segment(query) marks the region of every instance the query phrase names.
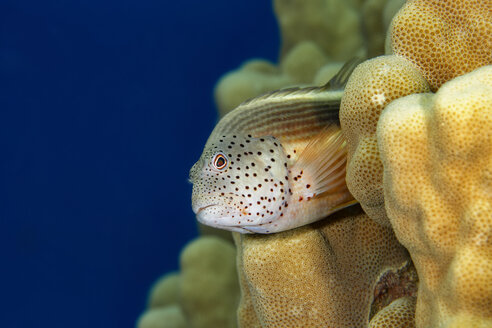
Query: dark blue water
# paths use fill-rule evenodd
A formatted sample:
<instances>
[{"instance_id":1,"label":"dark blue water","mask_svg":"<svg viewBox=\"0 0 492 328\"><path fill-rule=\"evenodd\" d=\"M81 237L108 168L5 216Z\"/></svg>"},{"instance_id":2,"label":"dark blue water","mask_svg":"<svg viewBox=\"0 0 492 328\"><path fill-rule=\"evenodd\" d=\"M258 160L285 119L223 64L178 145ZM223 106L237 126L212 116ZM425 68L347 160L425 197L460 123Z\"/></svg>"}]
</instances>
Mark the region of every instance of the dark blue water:
<instances>
[{"instance_id":1,"label":"dark blue water","mask_svg":"<svg viewBox=\"0 0 492 328\"><path fill-rule=\"evenodd\" d=\"M195 220L190 207L191 186L187 182L189 168L200 155L203 145L216 120L212 94L214 84L221 75L252 56L276 60L278 45L277 29L269 0L231 2L227 1L97 0L1 0L0 5L0 301L0 327L131 327L144 307L148 287L161 274L178 268L178 253L185 243L197 235Z\"/></svg>"}]
</instances>

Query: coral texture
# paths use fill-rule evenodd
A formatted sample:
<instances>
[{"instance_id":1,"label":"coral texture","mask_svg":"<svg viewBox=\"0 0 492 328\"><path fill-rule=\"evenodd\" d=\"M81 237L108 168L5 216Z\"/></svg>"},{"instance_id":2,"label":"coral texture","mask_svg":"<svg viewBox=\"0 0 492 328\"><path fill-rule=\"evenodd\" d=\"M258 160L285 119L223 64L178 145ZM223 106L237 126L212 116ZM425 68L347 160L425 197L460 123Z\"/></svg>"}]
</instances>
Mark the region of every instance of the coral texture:
<instances>
[{"instance_id":1,"label":"coral texture","mask_svg":"<svg viewBox=\"0 0 492 328\"><path fill-rule=\"evenodd\" d=\"M402 0L309 0L274 0L274 7L282 38L282 47L278 66L263 60L252 60L245 63L238 69L228 73L219 80L215 89L215 100L221 117L245 100L267 92L289 86L310 85L323 85L338 71L334 69L355 56L365 57L383 54L384 34L387 28L389 18L403 4Z\"/></svg>"},{"instance_id":2,"label":"coral texture","mask_svg":"<svg viewBox=\"0 0 492 328\"><path fill-rule=\"evenodd\" d=\"M340 117L343 130L349 141L349 160L347 170L347 183L350 190L370 217L383 224L391 223L399 240L407 247L415 263L421 283L416 308L416 327L459 326L460 321L479 327L490 323L492 304L492 263L492 254L489 235L492 223L491 188L490 97L490 68L483 68L445 84L449 80L491 62L492 56L491 28L492 24L491 5L489 1L428 1L414 0L407 3L393 19L391 34L391 51L403 57L387 56L374 59L360 65L349 80L342 102ZM416 66L401 64L416 72L416 67L437 94L412 95L402 98L406 94L427 92L429 88L421 77L417 79L409 78L412 74L385 75L382 63L387 63L389 59L404 63L406 58ZM388 88L397 88L388 100ZM381 112L377 137L374 132ZM401 87L408 84L418 88ZM379 61L380 66L369 66ZM377 83L379 74L382 83Z\"/></svg>"},{"instance_id":3,"label":"coral texture","mask_svg":"<svg viewBox=\"0 0 492 328\"><path fill-rule=\"evenodd\" d=\"M214 93L215 101L220 116L224 116L228 112L236 107L244 101L255 96L293 84L291 80L287 75L281 74L280 70L275 66L267 61L263 60L252 60L245 63L238 69L226 74L218 81Z\"/></svg>"},{"instance_id":4,"label":"coral texture","mask_svg":"<svg viewBox=\"0 0 492 328\"><path fill-rule=\"evenodd\" d=\"M411 328L415 327L414 317L415 307L415 297L404 297L396 300L376 314L371 321L368 328Z\"/></svg>"},{"instance_id":5,"label":"coral texture","mask_svg":"<svg viewBox=\"0 0 492 328\"><path fill-rule=\"evenodd\" d=\"M408 261L407 253L395 238L391 229L379 225L365 215L358 206L344 210L318 223L285 232L269 235L235 235L238 248L238 268L241 278L242 299L239 308L239 327L367 327L375 286L384 271L401 269Z\"/></svg>"},{"instance_id":6,"label":"coral texture","mask_svg":"<svg viewBox=\"0 0 492 328\"><path fill-rule=\"evenodd\" d=\"M347 174L346 179L347 185L351 193L361 204L365 212L378 223L389 226L389 222L384 209L384 200L382 179L383 175L383 168L377 147L376 128L379 116L384 107L393 100L409 94L429 91L429 86L420 73L410 62L398 56L382 56L367 61L359 65L354 71L348 82L342 99L340 111L340 120L342 131L347 139L348 147Z\"/></svg>"},{"instance_id":7,"label":"coral texture","mask_svg":"<svg viewBox=\"0 0 492 328\"><path fill-rule=\"evenodd\" d=\"M349 81L340 112L342 124L350 148L347 184L368 215L354 211L357 207L347 209L317 223L294 230L267 236L235 236L238 247L239 271L234 268L235 249L228 241L214 237L200 237L183 251L181 274L168 277L156 285L149 301L150 309L139 319L138 328L236 327L236 310L239 300L237 277L238 272L242 292L238 315L240 327L414 327L492 327L492 264L491 238L492 188L490 101L490 68L484 68L446 83L450 80L491 62L492 56L490 1L466 0L432 1L414 0L408 2L391 23L387 46L395 55L376 58L360 65ZM342 63L356 55L374 56L382 52L382 34L394 12L402 5L403 0L276 0L274 4L283 40L278 65L262 60L251 60L221 79L214 90L217 106L221 116L247 99L268 91L290 86L324 84L334 75ZM415 260L420 282L417 301L414 296L416 278L412 276L406 252L394 237L392 228ZM172 288L171 278L180 283L178 288ZM380 127L376 129L381 114Z\"/></svg>"},{"instance_id":8,"label":"coral texture","mask_svg":"<svg viewBox=\"0 0 492 328\"><path fill-rule=\"evenodd\" d=\"M301 0L274 0L274 9L278 20L282 38L282 45L281 54L285 55L299 43L309 40L317 44L325 54L336 60L345 60L355 55L363 47L363 39L361 32L359 14L357 8L351 5L349 1L331 0L313 0L309 1Z\"/></svg>"},{"instance_id":9,"label":"coral texture","mask_svg":"<svg viewBox=\"0 0 492 328\"><path fill-rule=\"evenodd\" d=\"M183 309L188 318L191 327L201 328L212 327L234 327L236 320L235 309L237 308L239 287L237 282L235 262L235 249L227 241L214 237L203 237L196 240L185 248L181 255L181 296Z\"/></svg>"},{"instance_id":10,"label":"coral texture","mask_svg":"<svg viewBox=\"0 0 492 328\"><path fill-rule=\"evenodd\" d=\"M158 280L152 287L150 292L148 304L149 308L157 308L164 307L169 305L178 304L179 298L181 279L179 273L175 272L172 272L165 275Z\"/></svg>"},{"instance_id":11,"label":"coral texture","mask_svg":"<svg viewBox=\"0 0 492 328\"><path fill-rule=\"evenodd\" d=\"M139 328L187 328L187 325L185 317L181 309L178 305L171 305L164 307L151 309L147 311L138 319L136 327Z\"/></svg>"},{"instance_id":12,"label":"coral texture","mask_svg":"<svg viewBox=\"0 0 492 328\"><path fill-rule=\"evenodd\" d=\"M378 142L384 167L384 190L387 212L397 237L409 251L415 264L420 281L416 311L416 327L432 327L457 326L452 322L465 316L479 326L480 322L492 320L492 66L486 66L445 83L436 94L423 94L413 95L396 100L386 107L380 118L377 129Z\"/></svg>"},{"instance_id":13,"label":"coral texture","mask_svg":"<svg viewBox=\"0 0 492 328\"><path fill-rule=\"evenodd\" d=\"M239 287L235 262L236 252L234 246L229 242L221 238L213 236L198 237L186 246L181 253L181 272L169 274L160 279L154 286L150 293L149 302L149 309L138 319L137 328L202 328L221 327L232 328L236 327L236 311L239 300Z\"/></svg>"},{"instance_id":14,"label":"coral texture","mask_svg":"<svg viewBox=\"0 0 492 328\"><path fill-rule=\"evenodd\" d=\"M393 53L404 56L420 68L424 76L429 82L433 91L437 90L445 82L485 65L492 64L492 1L474 0L415 0L408 1L393 19L391 38Z\"/></svg>"}]
</instances>

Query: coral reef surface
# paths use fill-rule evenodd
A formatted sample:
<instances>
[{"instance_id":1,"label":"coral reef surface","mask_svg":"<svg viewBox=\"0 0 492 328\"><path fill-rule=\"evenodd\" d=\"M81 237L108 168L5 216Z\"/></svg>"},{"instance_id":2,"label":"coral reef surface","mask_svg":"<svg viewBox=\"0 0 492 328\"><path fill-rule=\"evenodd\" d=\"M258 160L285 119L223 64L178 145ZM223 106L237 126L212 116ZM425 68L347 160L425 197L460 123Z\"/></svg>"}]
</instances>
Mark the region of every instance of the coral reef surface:
<instances>
[{"instance_id":1,"label":"coral reef surface","mask_svg":"<svg viewBox=\"0 0 492 328\"><path fill-rule=\"evenodd\" d=\"M385 272L391 271L395 272L409 264L408 254L395 238L391 229L377 224L361 211L358 205L337 213L318 223L285 232L268 235L235 235L238 249L238 270L240 274L242 297L238 313L239 327L367 327L369 322L375 287ZM411 294L415 291L415 285L408 284L403 292ZM386 292L390 289L385 285Z\"/></svg>"},{"instance_id":2,"label":"coral reef surface","mask_svg":"<svg viewBox=\"0 0 492 328\"><path fill-rule=\"evenodd\" d=\"M349 79L340 110L341 125L349 147L346 184L362 207L348 208L314 224L272 235L234 235L237 248L230 242L230 234L204 228L203 236L192 242L182 253L181 273L168 275L154 286L148 309L136 324L140 328L223 327L446 327L492 327L492 71L492 18L491 1L467 0L379 0L274 0L274 8L283 38L278 65L259 59L247 61L238 69L225 75L216 85L215 96L219 114L223 115L243 101L265 92L289 86L323 85L337 72L343 62L357 55L373 58L361 64ZM383 45L388 51L383 57Z\"/></svg>"},{"instance_id":3,"label":"coral reef surface","mask_svg":"<svg viewBox=\"0 0 492 328\"><path fill-rule=\"evenodd\" d=\"M309 85L321 85L327 82L338 70L344 62L356 56L363 57L372 57L384 53L384 36L391 18L404 2L400 0L309 0L274 0L274 7L282 39L282 43L278 65L259 59L254 59L246 62L240 68L225 75L218 82L215 89L215 100L221 117L242 102L266 92L290 86Z\"/></svg>"},{"instance_id":4,"label":"coral reef surface","mask_svg":"<svg viewBox=\"0 0 492 328\"><path fill-rule=\"evenodd\" d=\"M411 254L417 270L420 282L416 312L417 327L441 327L464 314L475 317L478 322L483 318L490 320L492 316L492 66L485 66L465 75L456 78L442 85L436 94L417 94L398 99L386 107L379 121L377 131L378 141L384 168L384 190L387 212L394 230L398 238Z\"/></svg>"},{"instance_id":5,"label":"coral reef surface","mask_svg":"<svg viewBox=\"0 0 492 328\"><path fill-rule=\"evenodd\" d=\"M355 69L346 86L340 109L340 123L348 144L348 152L346 182L348 188L352 194L361 204L365 212L374 220L382 225L389 226L389 221L384 210L383 179L383 166L379 157L376 134L376 128L379 116L385 106L393 100L409 94L430 91L428 84L414 65L403 58L395 55L377 57L361 64Z\"/></svg>"},{"instance_id":6,"label":"coral reef surface","mask_svg":"<svg viewBox=\"0 0 492 328\"><path fill-rule=\"evenodd\" d=\"M492 5L491 1L475 0L416 0L407 2L394 18L392 22L391 33L391 46L394 54L402 55L418 66L424 76L431 86L432 91L436 91L443 83L473 70L479 67L490 64L492 59Z\"/></svg>"},{"instance_id":7,"label":"coral reef surface","mask_svg":"<svg viewBox=\"0 0 492 328\"><path fill-rule=\"evenodd\" d=\"M149 303L149 309L138 319L137 328L176 328L189 327L198 328L221 327L236 328L236 312L239 300L239 288L235 262L236 252L232 243L221 238L213 236L203 236L189 243L182 251L180 264L181 268L180 273L169 274L158 280L150 292Z\"/></svg>"}]
</instances>

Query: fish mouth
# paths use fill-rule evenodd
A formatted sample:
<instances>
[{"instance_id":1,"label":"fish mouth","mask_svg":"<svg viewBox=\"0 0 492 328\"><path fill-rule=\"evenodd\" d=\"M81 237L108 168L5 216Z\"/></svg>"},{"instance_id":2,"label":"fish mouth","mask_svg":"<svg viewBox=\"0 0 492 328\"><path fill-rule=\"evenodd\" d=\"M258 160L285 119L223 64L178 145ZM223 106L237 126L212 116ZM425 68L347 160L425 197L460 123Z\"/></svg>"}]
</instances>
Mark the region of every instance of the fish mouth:
<instances>
[{"instance_id":1,"label":"fish mouth","mask_svg":"<svg viewBox=\"0 0 492 328\"><path fill-rule=\"evenodd\" d=\"M196 212L194 213L197 215L202 211L210 207L220 205L218 204L212 204L204 206L198 208Z\"/></svg>"},{"instance_id":2,"label":"fish mouth","mask_svg":"<svg viewBox=\"0 0 492 328\"><path fill-rule=\"evenodd\" d=\"M227 216L210 218L207 209L215 207L221 207L221 204L209 204L209 205L198 207L195 213L198 221L203 224L209 226L219 229L243 233L254 233L254 232L244 228L240 225L229 224L223 221L231 217Z\"/></svg>"}]
</instances>

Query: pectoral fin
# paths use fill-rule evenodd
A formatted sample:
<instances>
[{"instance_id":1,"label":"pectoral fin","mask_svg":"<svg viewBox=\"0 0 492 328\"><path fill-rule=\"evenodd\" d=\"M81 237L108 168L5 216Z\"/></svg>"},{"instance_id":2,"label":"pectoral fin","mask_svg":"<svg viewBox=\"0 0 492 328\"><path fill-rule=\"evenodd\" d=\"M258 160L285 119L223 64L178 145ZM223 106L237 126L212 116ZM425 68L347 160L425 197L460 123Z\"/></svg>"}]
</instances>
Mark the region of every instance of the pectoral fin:
<instances>
[{"instance_id":1,"label":"pectoral fin","mask_svg":"<svg viewBox=\"0 0 492 328\"><path fill-rule=\"evenodd\" d=\"M291 171L295 181L297 176L302 179L302 183L305 187L304 197L311 198L327 193L341 193L344 189L349 193L346 187L345 178L345 172L347 157L346 143L339 126L332 124L323 129L306 147L300 155L297 161L293 166Z\"/></svg>"}]
</instances>

